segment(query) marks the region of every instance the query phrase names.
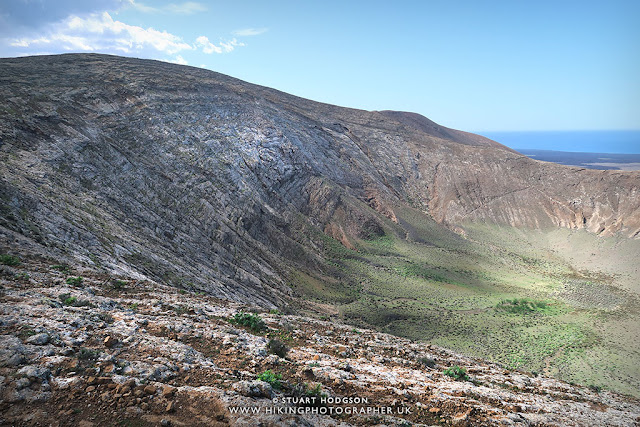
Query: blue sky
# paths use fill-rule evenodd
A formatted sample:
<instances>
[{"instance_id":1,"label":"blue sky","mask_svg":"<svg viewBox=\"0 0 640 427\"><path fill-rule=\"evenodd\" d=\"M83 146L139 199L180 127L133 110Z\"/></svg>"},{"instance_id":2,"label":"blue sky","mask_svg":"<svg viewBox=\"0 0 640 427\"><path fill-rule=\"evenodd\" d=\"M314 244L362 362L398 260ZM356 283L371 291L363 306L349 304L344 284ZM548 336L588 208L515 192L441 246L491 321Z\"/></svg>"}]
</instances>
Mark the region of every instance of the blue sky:
<instances>
[{"instance_id":1,"label":"blue sky","mask_svg":"<svg viewBox=\"0 0 640 427\"><path fill-rule=\"evenodd\" d=\"M171 61L209 69L315 100L367 110L393 109L418 112L445 126L471 131L640 129L640 2L636 1L445 1L258 1L48 0L1 0L0 5L0 53L1 57L70 52L99 52Z\"/></svg>"}]
</instances>

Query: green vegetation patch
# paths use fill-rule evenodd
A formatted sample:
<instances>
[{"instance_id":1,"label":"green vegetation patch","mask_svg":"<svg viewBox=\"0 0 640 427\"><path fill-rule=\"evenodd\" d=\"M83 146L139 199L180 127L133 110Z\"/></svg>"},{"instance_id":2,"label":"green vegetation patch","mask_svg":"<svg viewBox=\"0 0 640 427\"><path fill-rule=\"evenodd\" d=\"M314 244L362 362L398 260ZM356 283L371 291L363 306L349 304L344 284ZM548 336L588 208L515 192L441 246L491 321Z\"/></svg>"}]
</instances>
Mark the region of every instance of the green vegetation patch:
<instances>
[{"instance_id":1,"label":"green vegetation patch","mask_svg":"<svg viewBox=\"0 0 640 427\"><path fill-rule=\"evenodd\" d=\"M413 263L409 264L394 268L395 272L400 275L404 277L417 277L421 278L425 280L429 280L439 282L447 282L448 280L445 276L436 270L435 269Z\"/></svg>"},{"instance_id":2,"label":"green vegetation patch","mask_svg":"<svg viewBox=\"0 0 640 427\"><path fill-rule=\"evenodd\" d=\"M448 368L443 371L443 374L448 376L458 381L470 381L470 377L467 374L465 369L455 365L455 366Z\"/></svg>"},{"instance_id":3,"label":"green vegetation patch","mask_svg":"<svg viewBox=\"0 0 640 427\"><path fill-rule=\"evenodd\" d=\"M68 293L64 293L60 295L59 294L59 299L62 303L63 305L77 307L88 306L92 305L87 301L83 300L76 299L78 298L72 296Z\"/></svg>"},{"instance_id":4,"label":"green vegetation patch","mask_svg":"<svg viewBox=\"0 0 640 427\"><path fill-rule=\"evenodd\" d=\"M8 254L0 254L0 264L11 266L16 266L20 264L20 260L17 256L13 256Z\"/></svg>"},{"instance_id":5,"label":"green vegetation patch","mask_svg":"<svg viewBox=\"0 0 640 427\"><path fill-rule=\"evenodd\" d=\"M292 287L306 298L315 299L324 302L339 304L345 304L354 301L357 297L357 288L348 280L343 280L330 277L323 277L317 278L303 272L299 271L293 276Z\"/></svg>"},{"instance_id":6,"label":"green vegetation patch","mask_svg":"<svg viewBox=\"0 0 640 427\"><path fill-rule=\"evenodd\" d=\"M501 301L496 307L497 310L504 311L514 314L525 314L545 312L549 311L550 306L546 301L533 300L526 298L517 298Z\"/></svg>"},{"instance_id":7,"label":"green vegetation patch","mask_svg":"<svg viewBox=\"0 0 640 427\"><path fill-rule=\"evenodd\" d=\"M51 265L51 269L59 271L65 274L68 274L70 271L70 269L68 265L62 264L58 264L54 265Z\"/></svg>"},{"instance_id":8,"label":"green vegetation patch","mask_svg":"<svg viewBox=\"0 0 640 427\"><path fill-rule=\"evenodd\" d=\"M270 370L266 370L266 371L258 375L257 379L266 382L270 384L272 388L277 389L281 389L282 385L281 381L282 377L281 374L274 373Z\"/></svg>"},{"instance_id":9,"label":"green vegetation patch","mask_svg":"<svg viewBox=\"0 0 640 427\"><path fill-rule=\"evenodd\" d=\"M76 287L82 286L83 280L83 278L81 277L69 277L66 279L66 283L71 286L78 286Z\"/></svg>"},{"instance_id":10,"label":"green vegetation patch","mask_svg":"<svg viewBox=\"0 0 640 427\"><path fill-rule=\"evenodd\" d=\"M260 316L256 314L243 312L239 312L234 315L229 321L231 323L237 325L244 326L256 333L260 333L268 329L268 327Z\"/></svg>"},{"instance_id":11,"label":"green vegetation patch","mask_svg":"<svg viewBox=\"0 0 640 427\"><path fill-rule=\"evenodd\" d=\"M112 283L112 288L115 290L121 290L125 289L128 283L129 282L117 279L114 279Z\"/></svg>"},{"instance_id":12,"label":"green vegetation patch","mask_svg":"<svg viewBox=\"0 0 640 427\"><path fill-rule=\"evenodd\" d=\"M639 311L636 298L640 288L633 274L640 242L600 237L570 230L531 230L476 223L463 224L461 234L454 233L417 209L399 207L394 211L399 222L395 223L379 216L384 234L351 239L357 251L346 248L329 236L313 236L312 241L323 249L323 264L321 269L298 268L289 279L296 293L306 299L333 305L339 311L338 318L355 326L367 327L445 347L470 356L485 358L509 368L538 372L583 384L595 384L637 396L640 389L636 324ZM594 262L593 253L599 254L597 266L607 275L585 270ZM635 290L631 293L620 291L620 286Z\"/></svg>"}]
</instances>

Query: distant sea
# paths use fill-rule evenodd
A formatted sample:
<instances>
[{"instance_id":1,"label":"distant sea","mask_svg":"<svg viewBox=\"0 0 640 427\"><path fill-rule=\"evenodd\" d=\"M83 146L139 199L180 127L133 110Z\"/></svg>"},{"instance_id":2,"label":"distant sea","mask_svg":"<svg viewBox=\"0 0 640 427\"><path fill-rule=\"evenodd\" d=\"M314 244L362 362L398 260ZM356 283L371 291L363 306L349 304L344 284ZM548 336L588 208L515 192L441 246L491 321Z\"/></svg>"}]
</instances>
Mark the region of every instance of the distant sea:
<instances>
[{"instance_id":1,"label":"distant sea","mask_svg":"<svg viewBox=\"0 0 640 427\"><path fill-rule=\"evenodd\" d=\"M613 153L640 154L640 130L617 131L541 131L519 132L480 132L478 133L503 144L518 151L522 149L550 150L570 152Z\"/></svg>"}]
</instances>

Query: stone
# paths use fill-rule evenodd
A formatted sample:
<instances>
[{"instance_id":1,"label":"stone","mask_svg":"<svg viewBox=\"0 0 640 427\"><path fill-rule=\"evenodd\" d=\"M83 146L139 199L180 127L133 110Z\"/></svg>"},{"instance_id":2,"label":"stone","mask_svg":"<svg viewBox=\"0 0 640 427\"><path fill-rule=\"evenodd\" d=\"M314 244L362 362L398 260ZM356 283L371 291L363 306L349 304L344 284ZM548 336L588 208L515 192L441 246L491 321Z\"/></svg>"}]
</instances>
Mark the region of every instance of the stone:
<instances>
[{"instance_id":1,"label":"stone","mask_svg":"<svg viewBox=\"0 0 640 427\"><path fill-rule=\"evenodd\" d=\"M88 393L90 393L96 390L96 387L94 386L89 386L84 390Z\"/></svg>"},{"instance_id":2,"label":"stone","mask_svg":"<svg viewBox=\"0 0 640 427\"><path fill-rule=\"evenodd\" d=\"M17 390L21 390L27 387L31 384L31 380L27 378L19 378L16 382L16 388Z\"/></svg>"},{"instance_id":3,"label":"stone","mask_svg":"<svg viewBox=\"0 0 640 427\"><path fill-rule=\"evenodd\" d=\"M35 379L44 380L49 378L52 372L48 369L43 367L33 365L29 365L24 367L17 371L17 374L31 379Z\"/></svg>"},{"instance_id":4,"label":"stone","mask_svg":"<svg viewBox=\"0 0 640 427\"><path fill-rule=\"evenodd\" d=\"M164 385L162 388L162 396L166 398L170 398L174 396L175 391L175 387L173 387L169 385Z\"/></svg>"},{"instance_id":5,"label":"stone","mask_svg":"<svg viewBox=\"0 0 640 427\"><path fill-rule=\"evenodd\" d=\"M148 394L146 395L151 395L155 394L157 390L156 387L155 387L151 385L148 385L144 387L144 393Z\"/></svg>"},{"instance_id":6,"label":"stone","mask_svg":"<svg viewBox=\"0 0 640 427\"><path fill-rule=\"evenodd\" d=\"M235 383L232 388L241 395L249 397L264 397L269 398L273 395L273 390L270 384L265 381L240 381Z\"/></svg>"},{"instance_id":7,"label":"stone","mask_svg":"<svg viewBox=\"0 0 640 427\"><path fill-rule=\"evenodd\" d=\"M36 345L44 345L48 343L50 339L49 335L46 333L41 333L34 335L27 339L25 343Z\"/></svg>"},{"instance_id":8,"label":"stone","mask_svg":"<svg viewBox=\"0 0 640 427\"><path fill-rule=\"evenodd\" d=\"M14 353L5 363L6 366L17 366L23 364L26 360L23 354L19 353Z\"/></svg>"},{"instance_id":9,"label":"stone","mask_svg":"<svg viewBox=\"0 0 640 427\"><path fill-rule=\"evenodd\" d=\"M170 401L167 405L165 409L166 412L169 413L173 412L175 408L175 403L174 401Z\"/></svg>"},{"instance_id":10,"label":"stone","mask_svg":"<svg viewBox=\"0 0 640 427\"><path fill-rule=\"evenodd\" d=\"M103 343L105 347L110 348L117 344L117 340L114 338L110 336L108 336L104 339Z\"/></svg>"}]
</instances>

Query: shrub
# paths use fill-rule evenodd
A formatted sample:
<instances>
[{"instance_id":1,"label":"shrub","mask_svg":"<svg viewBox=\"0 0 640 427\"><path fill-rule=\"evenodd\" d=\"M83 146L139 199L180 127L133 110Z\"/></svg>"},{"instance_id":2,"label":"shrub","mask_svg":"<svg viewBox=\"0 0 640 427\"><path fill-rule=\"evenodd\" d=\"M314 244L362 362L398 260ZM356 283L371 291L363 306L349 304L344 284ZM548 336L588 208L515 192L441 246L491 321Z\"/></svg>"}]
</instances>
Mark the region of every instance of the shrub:
<instances>
[{"instance_id":1,"label":"shrub","mask_svg":"<svg viewBox=\"0 0 640 427\"><path fill-rule=\"evenodd\" d=\"M234 315L229 321L230 323L247 327L253 331L259 333L267 329L266 325L260 316L256 314L243 312L239 312Z\"/></svg>"},{"instance_id":2,"label":"shrub","mask_svg":"<svg viewBox=\"0 0 640 427\"><path fill-rule=\"evenodd\" d=\"M322 392L322 385L319 383L313 387L310 386L306 383L296 383L291 389L287 396L311 398L309 399L301 399L297 402L297 406L302 407L325 407L327 403L326 400L327 394Z\"/></svg>"},{"instance_id":3,"label":"shrub","mask_svg":"<svg viewBox=\"0 0 640 427\"><path fill-rule=\"evenodd\" d=\"M182 315L186 314L191 310L190 307L183 305L179 305L177 306L173 306L171 307L177 314Z\"/></svg>"},{"instance_id":4,"label":"shrub","mask_svg":"<svg viewBox=\"0 0 640 427\"><path fill-rule=\"evenodd\" d=\"M598 385L592 384L588 386L590 390L596 393L600 393L602 391L602 387Z\"/></svg>"},{"instance_id":5,"label":"shrub","mask_svg":"<svg viewBox=\"0 0 640 427\"><path fill-rule=\"evenodd\" d=\"M419 363L427 367L432 369L436 366L436 362L435 361L432 357L424 356L425 357L420 357L418 360Z\"/></svg>"},{"instance_id":6,"label":"shrub","mask_svg":"<svg viewBox=\"0 0 640 427\"><path fill-rule=\"evenodd\" d=\"M65 293L58 296L63 305L72 306L76 305L78 301L76 297L72 297L69 293Z\"/></svg>"},{"instance_id":7,"label":"shrub","mask_svg":"<svg viewBox=\"0 0 640 427\"><path fill-rule=\"evenodd\" d=\"M70 270L68 266L66 265L60 264L56 264L58 265L52 265L51 268L55 270L59 271L66 274L67 272L68 274Z\"/></svg>"},{"instance_id":8,"label":"shrub","mask_svg":"<svg viewBox=\"0 0 640 427\"><path fill-rule=\"evenodd\" d=\"M75 297L71 296L69 293L65 293L58 296L63 305L76 307L89 306L91 305L88 301L84 300L79 300Z\"/></svg>"},{"instance_id":9,"label":"shrub","mask_svg":"<svg viewBox=\"0 0 640 427\"><path fill-rule=\"evenodd\" d=\"M443 372L446 375L453 378L458 381L469 381L470 379L468 375L466 374L466 370L456 365L450 368L445 369Z\"/></svg>"},{"instance_id":10,"label":"shrub","mask_svg":"<svg viewBox=\"0 0 640 427\"><path fill-rule=\"evenodd\" d=\"M274 373L270 370L267 370L261 374L258 375L257 379L268 383L275 389L279 389L283 386L282 385L280 381L283 377L279 374Z\"/></svg>"},{"instance_id":11,"label":"shrub","mask_svg":"<svg viewBox=\"0 0 640 427\"><path fill-rule=\"evenodd\" d=\"M289 348L281 341L277 339L270 339L267 346L268 351L270 354L274 354L282 358L285 358L289 350Z\"/></svg>"},{"instance_id":12,"label":"shrub","mask_svg":"<svg viewBox=\"0 0 640 427\"><path fill-rule=\"evenodd\" d=\"M83 282L83 278L81 277L69 277L66 279L66 283L71 286L81 286Z\"/></svg>"},{"instance_id":13,"label":"shrub","mask_svg":"<svg viewBox=\"0 0 640 427\"><path fill-rule=\"evenodd\" d=\"M78 359L83 360L96 360L99 356L99 351L90 349L83 347L79 350L77 357L78 355Z\"/></svg>"},{"instance_id":14,"label":"shrub","mask_svg":"<svg viewBox=\"0 0 640 427\"><path fill-rule=\"evenodd\" d=\"M20 264L20 260L17 256L13 256L8 254L0 254L0 264L2 264L10 266L16 266Z\"/></svg>"},{"instance_id":15,"label":"shrub","mask_svg":"<svg viewBox=\"0 0 640 427\"><path fill-rule=\"evenodd\" d=\"M28 281L30 278L29 274L24 272L18 274L16 274L15 279L21 281Z\"/></svg>"},{"instance_id":16,"label":"shrub","mask_svg":"<svg viewBox=\"0 0 640 427\"><path fill-rule=\"evenodd\" d=\"M297 390L294 390L294 394L301 396L312 398L308 401L304 400L303 403L298 404L303 407L321 407L326 406L326 402L322 400L328 398L327 394L322 392L322 386L319 382L315 387L310 387L307 383L295 385Z\"/></svg>"},{"instance_id":17,"label":"shrub","mask_svg":"<svg viewBox=\"0 0 640 427\"><path fill-rule=\"evenodd\" d=\"M115 290L121 290L125 288L127 284L127 282L122 280L116 279L113 281L112 288Z\"/></svg>"},{"instance_id":18,"label":"shrub","mask_svg":"<svg viewBox=\"0 0 640 427\"><path fill-rule=\"evenodd\" d=\"M321 391L322 390L321 385L319 382L315 387L311 388L308 388L305 394L308 396L319 396L317 397L324 395Z\"/></svg>"}]
</instances>

